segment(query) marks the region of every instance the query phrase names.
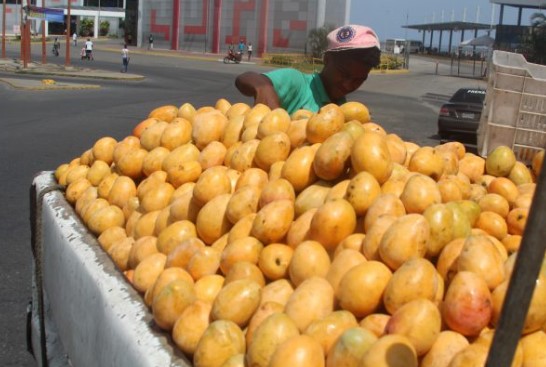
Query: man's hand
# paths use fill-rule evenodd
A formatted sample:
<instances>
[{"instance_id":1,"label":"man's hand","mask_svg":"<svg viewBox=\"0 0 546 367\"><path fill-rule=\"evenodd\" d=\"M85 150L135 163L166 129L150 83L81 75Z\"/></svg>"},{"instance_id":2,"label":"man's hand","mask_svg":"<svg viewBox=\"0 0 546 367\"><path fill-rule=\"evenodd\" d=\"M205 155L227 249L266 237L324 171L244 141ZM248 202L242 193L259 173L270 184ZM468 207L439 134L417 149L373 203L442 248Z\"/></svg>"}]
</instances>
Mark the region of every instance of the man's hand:
<instances>
[{"instance_id":1,"label":"man's hand","mask_svg":"<svg viewBox=\"0 0 546 367\"><path fill-rule=\"evenodd\" d=\"M254 97L254 103L256 104L260 103L266 105L272 109L279 108L280 104L279 98L269 78L261 74L253 72L245 72L237 77L235 83L236 87L243 95L247 96Z\"/></svg>"}]
</instances>

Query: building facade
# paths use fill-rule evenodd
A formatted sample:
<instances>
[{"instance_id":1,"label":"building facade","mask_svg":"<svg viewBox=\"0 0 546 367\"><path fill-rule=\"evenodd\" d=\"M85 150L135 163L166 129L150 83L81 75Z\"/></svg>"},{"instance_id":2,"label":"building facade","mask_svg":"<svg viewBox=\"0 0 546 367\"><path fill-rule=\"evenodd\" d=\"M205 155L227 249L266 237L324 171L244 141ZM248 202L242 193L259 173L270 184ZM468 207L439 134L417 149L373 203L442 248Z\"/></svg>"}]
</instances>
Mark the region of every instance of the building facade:
<instances>
[{"instance_id":1,"label":"building facade","mask_svg":"<svg viewBox=\"0 0 546 367\"><path fill-rule=\"evenodd\" d=\"M91 35L96 38L99 34L99 24L106 21L110 24L108 35L119 36L123 36L123 30L120 26L125 16L125 12L122 0L112 1L105 0L92 2L88 0L71 0L71 30L79 31L79 26L82 19L92 19L94 23L94 28ZM11 35L19 35L22 21L22 7L28 3L23 0L8 0L6 3L6 34ZM46 35L63 35L66 28L66 23L46 22L45 23ZM67 13L67 0L44 0L43 7L55 9L63 9L65 16ZM32 25L30 30L34 33L41 34L43 22L39 20L31 20ZM32 0L30 5L42 7L42 2L42 0ZM0 19L3 19L3 6L0 6Z\"/></svg>"},{"instance_id":2,"label":"building facade","mask_svg":"<svg viewBox=\"0 0 546 367\"><path fill-rule=\"evenodd\" d=\"M326 25L340 26L347 23L349 19L350 0L158 0L150 1L126 0L126 31L131 33L133 44L144 47L151 33L154 38L154 43L157 47L198 52L224 53L231 44L237 45L241 40L245 43L252 43L254 51L259 55L270 52L305 52L308 31Z\"/></svg>"}]
</instances>

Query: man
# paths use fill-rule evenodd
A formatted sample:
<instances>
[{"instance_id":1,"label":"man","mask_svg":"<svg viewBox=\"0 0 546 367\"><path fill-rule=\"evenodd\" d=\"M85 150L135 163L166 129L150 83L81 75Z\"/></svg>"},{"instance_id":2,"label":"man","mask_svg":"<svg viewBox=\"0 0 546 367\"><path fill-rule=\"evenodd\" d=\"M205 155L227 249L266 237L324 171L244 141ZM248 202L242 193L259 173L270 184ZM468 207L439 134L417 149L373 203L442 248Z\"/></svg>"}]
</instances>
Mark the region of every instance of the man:
<instances>
[{"instance_id":1,"label":"man","mask_svg":"<svg viewBox=\"0 0 546 367\"><path fill-rule=\"evenodd\" d=\"M73 42L74 42L74 46L77 46L77 34L75 31L72 36Z\"/></svg>"},{"instance_id":2,"label":"man","mask_svg":"<svg viewBox=\"0 0 546 367\"><path fill-rule=\"evenodd\" d=\"M369 27L357 25L348 25L336 29L327 35L328 47L323 56L324 66L320 73L306 74L291 68L280 69L262 74L247 72L240 75L236 78L235 85L243 95L254 97L255 104L262 103L273 109L281 107L291 113L301 109L306 109L316 112L323 106L330 103L342 104L346 101L345 96L359 88L367 78L370 71L380 63L380 44L376 33Z\"/></svg>"},{"instance_id":3,"label":"man","mask_svg":"<svg viewBox=\"0 0 546 367\"><path fill-rule=\"evenodd\" d=\"M153 46L154 38L152 34L150 34L149 37L149 44L148 49L151 49L149 50L153 49Z\"/></svg>"},{"instance_id":4,"label":"man","mask_svg":"<svg viewBox=\"0 0 546 367\"><path fill-rule=\"evenodd\" d=\"M252 54L253 49L252 44L253 43L249 42L247 48L248 57L248 61L250 61Z\"/></svg>"},{"instance_id":5,"label":"man","mask_svg":"<svg viewBox=\"0 0 546 367\"><path fill-rule=\"evenodd\" d=\"M91 38L87 38L87 40L85 43L85 51L87 60L94 60L93 53L92 54L93 48L93 42L89 39Z\"/></svg>"}]
</instances>

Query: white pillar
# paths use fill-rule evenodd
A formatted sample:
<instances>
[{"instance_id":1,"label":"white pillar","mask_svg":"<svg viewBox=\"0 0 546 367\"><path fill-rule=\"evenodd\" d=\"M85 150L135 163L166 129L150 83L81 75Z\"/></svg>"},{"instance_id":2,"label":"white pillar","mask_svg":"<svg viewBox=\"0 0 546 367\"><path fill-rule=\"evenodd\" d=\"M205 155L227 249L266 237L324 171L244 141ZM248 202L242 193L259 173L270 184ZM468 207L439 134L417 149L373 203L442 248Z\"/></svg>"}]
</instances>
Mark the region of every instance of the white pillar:
<instances>
[{"instance_id":1,"label":"white pillar","mask_svg":"<svg viewBox=\"0 0 546 367\"><path fill-rule=\"evenodd\" d=\"M99 34L99 27L98 20L99 22L98 14L96 14L94 18L94 38L98 38Z\"/></svg>"},{"instance_id":2,"label":"white pillar","mask_svg":"<svg viewBox=\"0 0 546 367\"><path fill-rule=\"evenodd\" d=\"M319 28L325 25L326 0L318 0L317 3L317 11L316 28Z\"/></svg>"}]
</instances>

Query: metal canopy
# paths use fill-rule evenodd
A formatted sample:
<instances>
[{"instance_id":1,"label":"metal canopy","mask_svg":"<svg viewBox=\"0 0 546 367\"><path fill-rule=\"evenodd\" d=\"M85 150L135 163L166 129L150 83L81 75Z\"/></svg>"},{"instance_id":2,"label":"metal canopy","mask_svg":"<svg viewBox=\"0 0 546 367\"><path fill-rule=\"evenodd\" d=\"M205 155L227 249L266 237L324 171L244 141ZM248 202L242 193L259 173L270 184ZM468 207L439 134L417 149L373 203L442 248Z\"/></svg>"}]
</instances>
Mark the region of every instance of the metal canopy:
<instances>
[{"instance_id":1,"label":"metal canopy","mask_svg":"<svg viewBox=\"0 0 546 367\"><path fill-rule=\"evenodd\" d=\"M542 9L546 8L546 0L490 0L490 3L501 5L516 7L528 8L537 9L541 8Z\"/></svg>"},{"instance_id":2,"label":"metal canopy","mask_svg":"<svg viewBox=\"0 0 546 367\"><path fill-rule=\"evenodd\" d=\"M486 30L493 29L494 25L487 24L481 23L468 22L456 21L448 22L430 23L411 25L401 26L404 28L412 29L422 31L449 31L472 30Z\"/></svg>"}]
</instances>

